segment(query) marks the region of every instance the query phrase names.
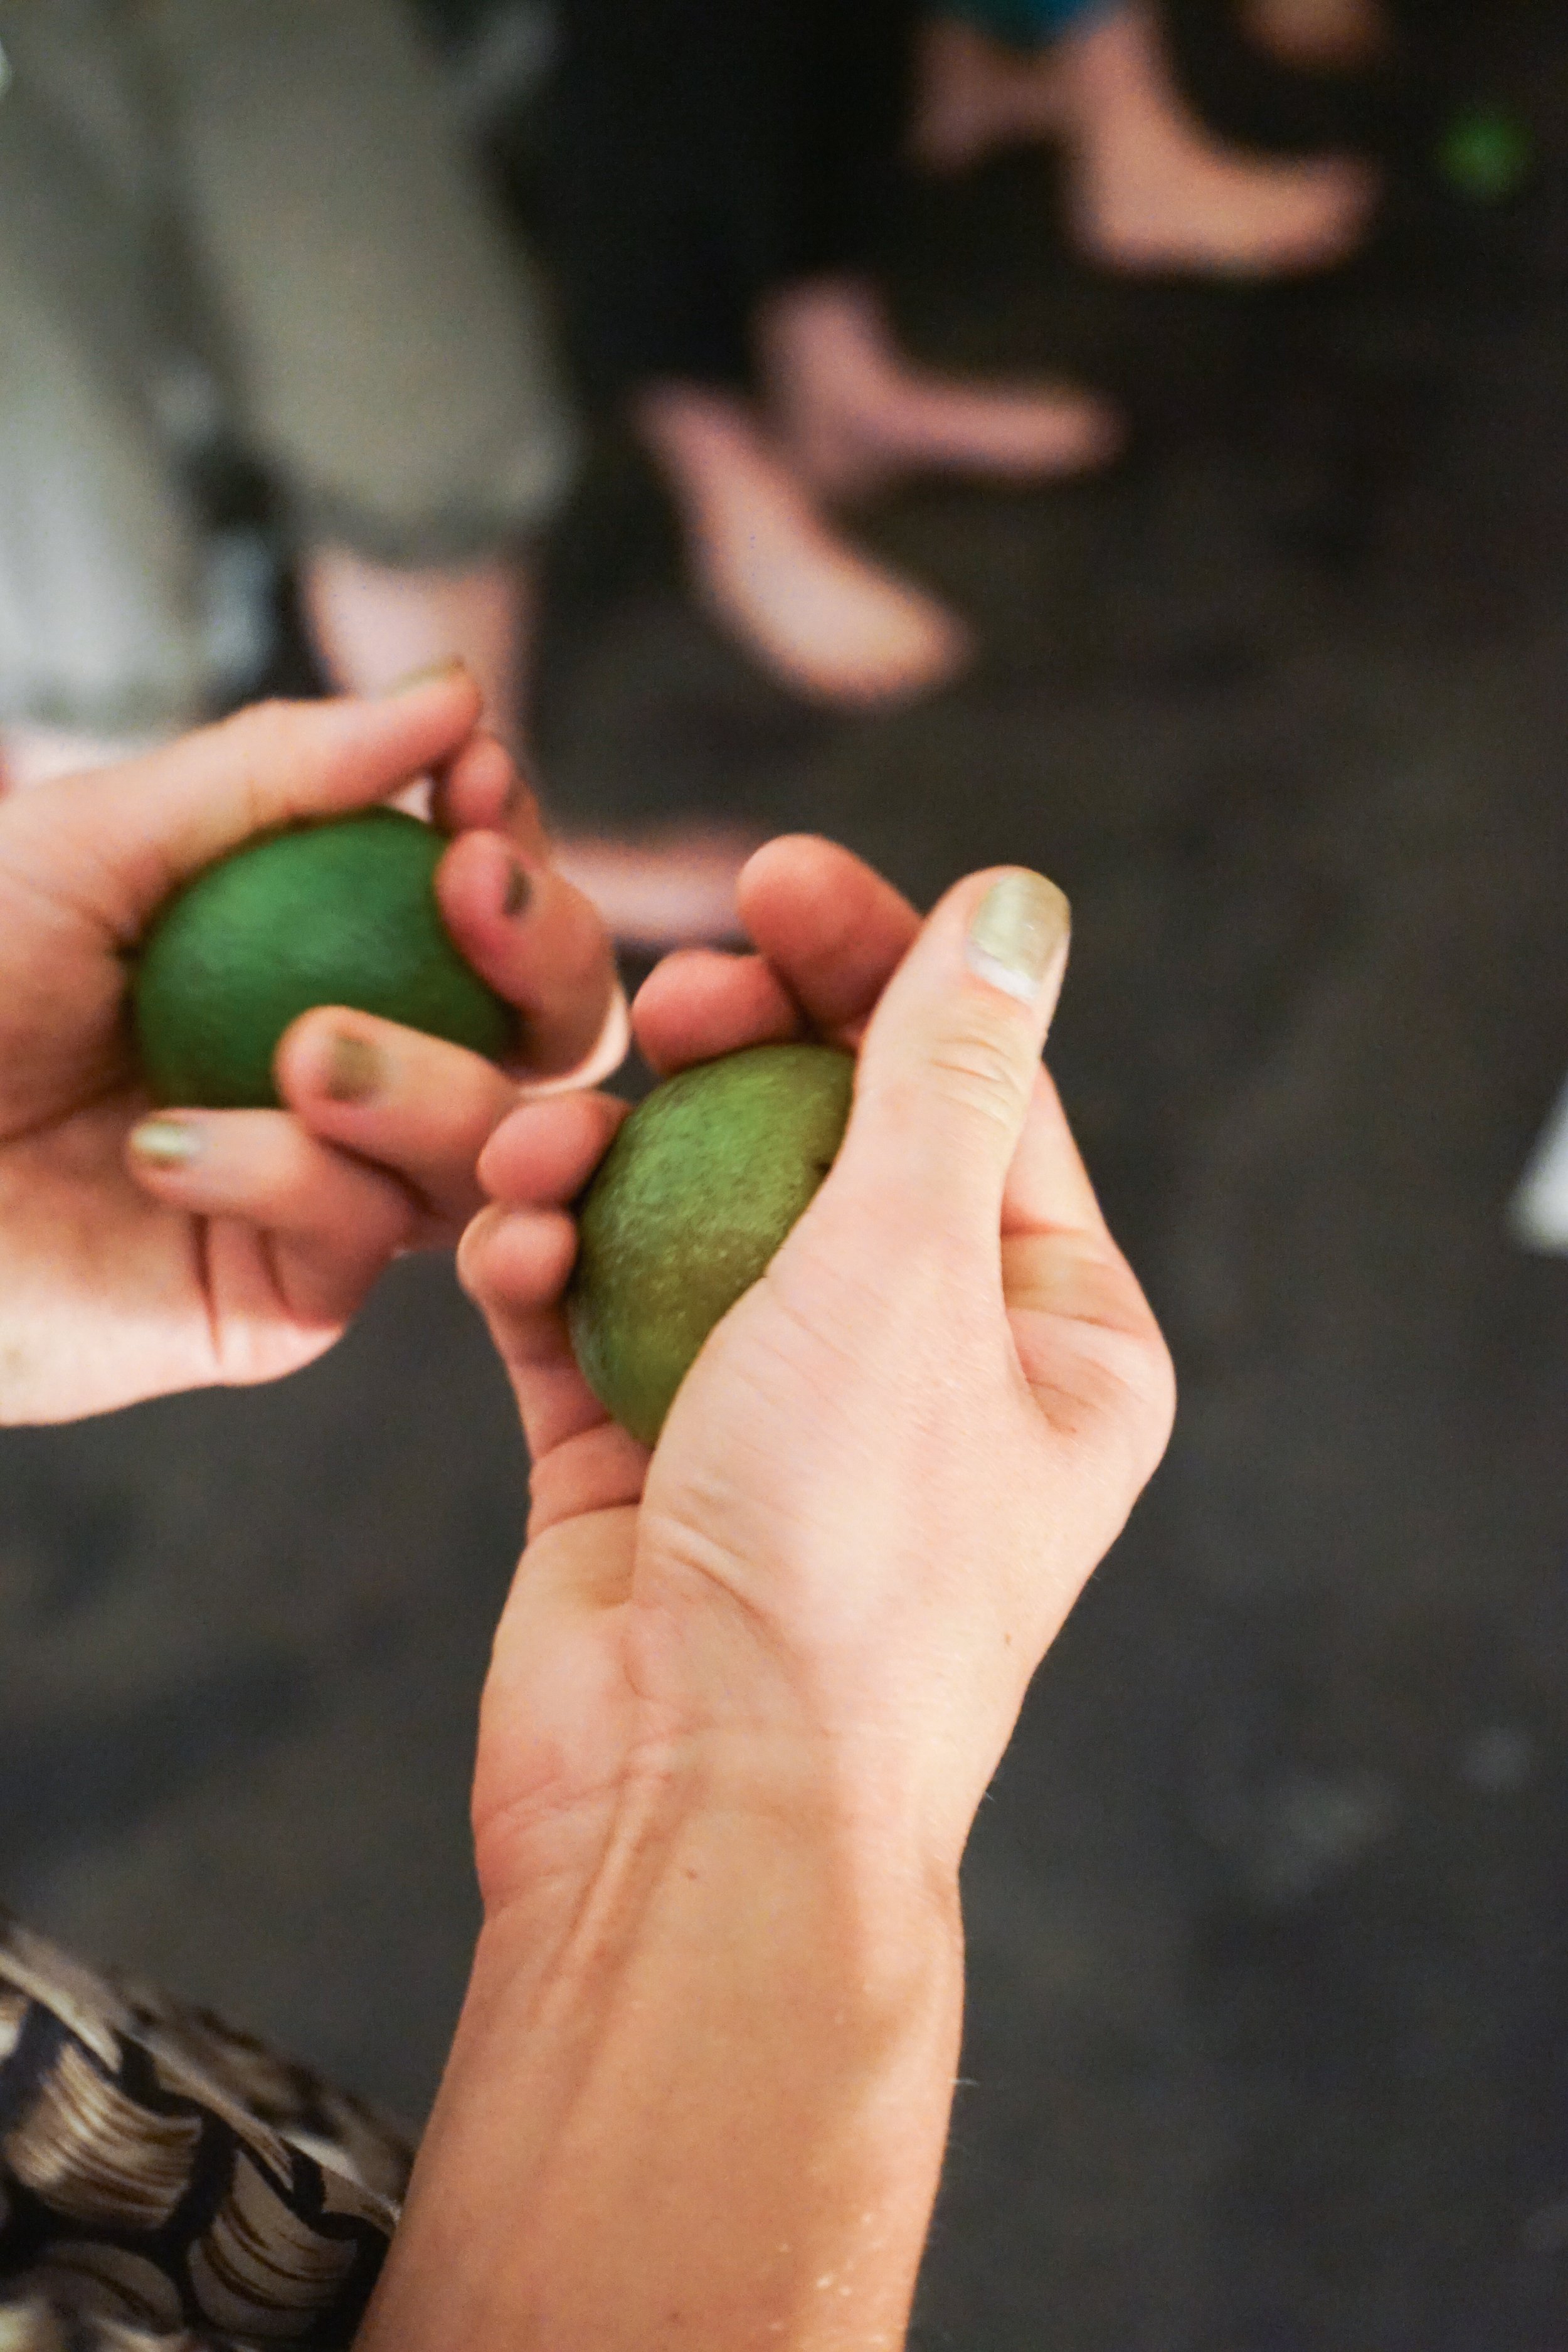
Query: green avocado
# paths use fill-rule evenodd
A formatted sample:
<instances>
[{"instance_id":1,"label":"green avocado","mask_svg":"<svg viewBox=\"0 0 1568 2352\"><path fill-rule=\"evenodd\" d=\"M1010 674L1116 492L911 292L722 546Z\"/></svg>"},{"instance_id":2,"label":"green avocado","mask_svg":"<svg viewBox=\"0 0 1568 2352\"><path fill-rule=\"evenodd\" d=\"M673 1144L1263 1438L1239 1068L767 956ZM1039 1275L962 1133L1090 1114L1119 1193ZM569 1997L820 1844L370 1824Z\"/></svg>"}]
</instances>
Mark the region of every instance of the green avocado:
<instances>
[{"instance_id":1,"label":"green avocado","mask_svg":"<svg viewBox=\"0 0 1568 2352\"><path fill-rule=\"evenodd\" d=\"M248 843L196 875L161 911L137 958L132 991L135 1033L143 1067L155 1098L163 1104L248 1108L279 1106L271 1063L281 1035L299 1014L321 1004L348 1006L428 1033L491 1058L501 1058L517 1041L516 1014L461 958L440 917L432 880L447 841L431 827L398 811L379 810L273 834Z\"/></svg>"},{"instance_id":2,"label":"green avocado","mask_svg":"<svg viewBox=\"0 0 1568 2352\"><path fill-rule=\"evenodd\" d=\"M856 1067L849 1053L816 1044L760 1045L690 1067L655 1089L624 1123L579 1203L579 1251L566 1302L573 1345L585 1379L611 1415L644 1444L654 1444L677 1390L713 1327L763 1273L824 1179L844 1138Z\"/></svg>"}]
</instances>

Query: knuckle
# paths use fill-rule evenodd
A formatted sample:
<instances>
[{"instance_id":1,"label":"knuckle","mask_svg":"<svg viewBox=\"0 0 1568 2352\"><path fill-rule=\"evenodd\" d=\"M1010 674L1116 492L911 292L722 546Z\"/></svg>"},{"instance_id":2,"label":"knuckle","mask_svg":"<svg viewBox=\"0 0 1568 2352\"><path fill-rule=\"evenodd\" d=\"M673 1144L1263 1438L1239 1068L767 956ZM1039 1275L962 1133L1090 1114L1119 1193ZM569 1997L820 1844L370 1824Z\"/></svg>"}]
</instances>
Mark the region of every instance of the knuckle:
<instances>
[{"instance_id":1,"label":"knuckle","mask_svg":"<svg viewBox=\"0 0 1568 2352\"><path fill-rule=\"evenodd\" d=\"M999 1124L1015 1125L1020 1116L1033 1069L1020 1070L1016 1040L983 1019L972 1017L950 1022L937 1037L930 1059L930 1068L949 1099Z\"/></svg>"},{"instance_id":2,"label":"knuckle","mask_svg":"<svg viewBox=\"0 0 1568 2352\"><path fill-rule=\"evenodd\" d=\"M275 696L240 710L220 724L228 736L234 754L237 782L249 809L248 830L257 832L277 819L271 780L289 775L298 762L301 751L300 707Z\"/></svg>"},{"instance_id":3,"label":"knuckle","mask_svg":"<svg viewBox=\"0 0 1568 2352\"><path fill-rule=\"evenodd\" d=\"M290 748L299 727L300 707L279 696L269 696L233 714L222 725L237 742L247 744L262 752Z\"/></svg>"},{"instance_id":4,"label":"knuckle","mask_svg":"<svg viewBox=\"0 0 1568 2352\"><path fill-rule=\"evenodd\" d=\"M1152 1328L1131 1342L1120 1369L1120 1396L1112 1411L1138 1486L1144 1485L1164 1454L1173 1424L1176 1399L1175 1370L1167 1347L1157 1330Z\"/></svg>"},{"instance_id":5,"label":"knuckle","mask_svg":"<svg viewBox=\"0 0 1568 2352\"><path fill-rule=\"evenodd\" d=\"M489 1253L497 1230L507 1213L498 1203L489 1203L472 1217L460 1237L456 1253L456 1270L462 1290L476 1302L481 1301L488 1283Z\"/></svg>"},{"instance_id":6,"label":"knuckle","mask_svg":"<svg viewBox=\"0 0 1568 2352\"><path fill-rule=\"evenodd\" d=\"M1070 1444L1087 1444L1111 1469L1111 1483L1128 1506L1152 1475L1164 1454L1173 1423L1176 1397L1175 1376L1169 1349L1151 1319L1138 1330L1098 1326L1086 1328L1071 1365L1038 1394L1047 1417L1059 1435Z\"/></svg>"}]
</instances>

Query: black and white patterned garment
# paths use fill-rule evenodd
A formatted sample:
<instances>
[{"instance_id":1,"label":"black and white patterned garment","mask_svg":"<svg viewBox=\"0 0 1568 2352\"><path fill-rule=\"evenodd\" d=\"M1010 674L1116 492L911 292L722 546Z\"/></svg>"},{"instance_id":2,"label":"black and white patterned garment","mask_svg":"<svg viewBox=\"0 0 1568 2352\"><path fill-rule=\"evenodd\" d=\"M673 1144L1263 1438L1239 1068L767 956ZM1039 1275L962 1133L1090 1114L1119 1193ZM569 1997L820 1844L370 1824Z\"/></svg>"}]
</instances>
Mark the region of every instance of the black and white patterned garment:
<instances>
[{"instance_id":1,"label":"black and white patterned garment","mask_svg":"<svg viewBox=\"0 0 1568 2352\"><path fill-rule=\"evenodd\" d=\"M135 1983L95 1975L0 1912L0 2352L345 2352L384 2259L412 2162L412 2143L395 2126L204 2012L187 2010Z\"/></svg>"}]
</instances>

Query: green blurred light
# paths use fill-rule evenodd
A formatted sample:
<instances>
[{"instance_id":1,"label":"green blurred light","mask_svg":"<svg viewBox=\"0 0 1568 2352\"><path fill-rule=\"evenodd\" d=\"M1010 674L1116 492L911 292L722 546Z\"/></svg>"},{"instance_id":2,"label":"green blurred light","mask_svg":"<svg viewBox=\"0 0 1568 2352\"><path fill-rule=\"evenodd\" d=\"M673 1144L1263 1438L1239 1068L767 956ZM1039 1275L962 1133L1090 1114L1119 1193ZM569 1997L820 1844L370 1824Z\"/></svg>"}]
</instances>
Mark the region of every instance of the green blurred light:
<instances>
[{"instance_id":1,"label":"green blurred light","mask_svg":"<svg viewBox=\"0 0 1568 2352\"><path fill-rule=\"evenodd\" d=\"M1532 143L1527 128L1512 114L1499 107L1476 107L1458 118L1445 133L1438 154L1443 174L1461 194L1479 203L1500 202L1517 192L1529 173L1532 160Z\"/></svg>"}]
</instances>

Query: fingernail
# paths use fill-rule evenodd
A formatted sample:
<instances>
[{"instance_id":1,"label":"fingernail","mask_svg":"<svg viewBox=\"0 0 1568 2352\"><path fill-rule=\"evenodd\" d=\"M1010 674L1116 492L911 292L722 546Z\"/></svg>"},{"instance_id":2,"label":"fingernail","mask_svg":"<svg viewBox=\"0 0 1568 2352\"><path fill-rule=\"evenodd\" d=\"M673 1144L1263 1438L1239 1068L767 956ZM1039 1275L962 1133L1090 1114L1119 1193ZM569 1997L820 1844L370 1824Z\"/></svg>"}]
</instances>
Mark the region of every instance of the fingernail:
<instances>
[{"instance_id":1,"label":"fingernail","mask_svg":"<svg viewBox=\"0 0 1568 2352\"><path fill-rule=\"evenodd\" d=\"M390 698L416 690L438 680L449 678L466 670L467 665L462 656L453 656L425 665L404 676L380 690L379 698Z\"/></svg>"},{"instance_id":2,"label":"fingernail","mask_svg":"<svg viewBox=\"0 0 1568 2352\"><path fill-rule=\"evenodd\" d=\"M363 1103L384 1090L387 1074L384 1056L379 1048L363 1037L348 1033L335 1033L329 1045L322 1087L329 1099L342 1103Z\"/></svg>"},{"instance_id":3,"label":"fingernail","mask_svg":"<svg viewBox=\"0 0 1568 2352\"><path fill-rule=\"evenodd\" d=\"M188 1165L199 1156L204 1147L204 1139L197 1129L178 1120L155 1118L142 1121L131 1131L130 1147L136 1157L155 1169L175 1169Z\"/></svg>"},{"instance_id":4,"label":"fingernail","mask_svg":"<svg viewBox=\"0 0 1568 2352\"><path fill-rule=\"evenodd\" d=\"M523 867L513 860L502 894L501 909L503 916L510 919L517 919L526 911L533 894L532 881Z\"/></svg>"},{"instance_id":5,"label":"fingernail","mask_svg":"<svg viewBox=\"0 0 1568 2352\"><path fill-rule=\"evenodd\" d=\"M1003 877L989 888L971 920L966 944L966 961L973 972L1028 1005L1033 1003L1070 929L1070 906L1064 893L1046 877L1028 871L1016 871Z\"/></svg>"}]
</instances>

